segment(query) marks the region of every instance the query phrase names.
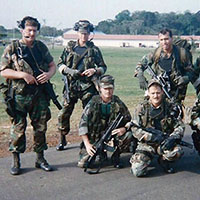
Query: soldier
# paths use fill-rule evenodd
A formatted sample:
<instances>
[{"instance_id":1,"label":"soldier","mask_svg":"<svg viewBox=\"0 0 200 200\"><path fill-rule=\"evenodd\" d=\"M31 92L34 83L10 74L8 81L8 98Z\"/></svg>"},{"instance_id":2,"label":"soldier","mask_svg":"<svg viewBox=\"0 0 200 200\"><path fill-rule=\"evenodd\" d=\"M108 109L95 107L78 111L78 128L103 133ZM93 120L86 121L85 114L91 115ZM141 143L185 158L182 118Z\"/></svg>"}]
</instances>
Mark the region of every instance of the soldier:
<instances>
[{"instance_id":1,"label":"soldier","mask_svg":"<svg viewBox=\"0 0 200 200\"><path fill-rule=\"evenodd\" d=\"M29 16L27 16L17 23L19 27L22 35L22 39L13 42L6 47L2 56L1 71L1 75L12 83L14 106L12 109L14 113L14 117L12 119L11 136L9 149L13 155L13 164L10 171L12 175L20 174L20 153L24 153L26 146L26 140L25 133L27 125L27 115L31 116L30 117L32 127L33 125L34 141L33 147L37 156L35 164L35 167L40 168L46 171L50 171L53 169L44 158L44 152L47 148L47 145L45 135L47 128L47 121L51 118L49 106L49 97L44 93L42 85L44 84L55 74L56 66L46 46L40 41L35 39L40 28L40 24L37 19ZM40 75L34 76L36 70L40 71Z\"/></svg>"},{"instance_id":2,"label":"soldier","mask_svg":"<svg viewBox=\"0 0 200 200\"><path fill-rule=\"evenodd\" d=\"M120 128L113 130L112 134L116 135L116 139L118 144L118 150L113 154L112 159L114 166L118 168L122 167L119 159L120 153L126 150L129 150L130 144L132 142L134 142L131 131L127 131L124 125L132 118L126 106L117 96L113 95L114 89L114 78L109 75L104 75L100 77L99 86L100 94L93 97L87 105L84 110L80 121L79 128L79 134L81 137L83 142L81 146L80 153L80 159L78 163L78 167L84 167L89 156L93 156L96 150L95 149L94 143L100 139L107 128L120 112L124 117L120 124ZM136 144L132 143L133 147Z\"/></svg>"},{"instance_id":3,"label":"soldier","mask_svg":"<svg viewBox=\"0 0 200 200\"><path fill-rule=\"evenodd\" d=\"M195 80L196 86L196 91L197 97L196 102L195 102L191 112L191 120L190 124L191 128L195 131L192 133L192 137L194 146L200 156L200 92L199 94L200 88L200 77L199 77ZM195 71L199 76L200 73L200 55L199 58L198 56L194 65Z\"/></svg>"},{"instance_id":4,"label":"soldier","mask_svg":"<svg viewBox=\"0 0 200 200\"><path fill-rule=\"evenodd\" d=\"M132 126L133 136L138 139L138 145L136 149L135 154L131 157L130 161L131 165L131 171L134 175L138 177L146 175L148 171L147 169L155 155L159 155L158 161L161 166L165 172L170 173L174 173L174 169L170 166L170 162L179 159L183 155L183 151L180 145L177 144L177 141L180 141L183 135L185 128L183 123L179 116L177 117L176 109L174 109L174 104L170 104L163 96L163 91L161 86L159 82L152 80L148 86L148 92L149 100L146 100L138 106L134 113L133 120L134 126L129 123L125 126L128 128Z\"/></svg>"},{"instance_id":5,"label":"soldier","mask_svg":"<svg viewBox=\"0 0 200 200\"><path fill-rule=\"evenodd\" d=\"M74 30L78 32L78 41L70 41L67 46L64 50L60 58L58 65L60 73L64 75L63 77L65 85L63 91L64 93L63 108L59 114L58 119L58 131L59 129L61 139L59 144L56 149L59 151L63 150L66 144L66 136L70 130L70 117L79 98L82 102L83 109L89 101L93 95L98 94L97 90L95 86L96 81L97 77L105 73L107 67L104 62L102 55L98 47L95 46L94 43L88 40L90 33L94 30L93 25L89 21L85 20L80 20L79 22L75 23Z\"/></svg>"},{"instance_id":6,"label":"soldier","mask_svg":"<svg viewBox=\"0 0 200 200\"><path fill-rule=\"evenodd\" d=\"M141 61L136 67L135 75L139 80L139 84L141 89L147 89L147 81L144 76L144 72L147 68L147 65L153 65L153 69L156 75L162 75L167 84L168 91L175 101L181 104L184 99L186 94L187 86L190 80L192 81L193 72L192 71L192 58L191 53L184 48L179 47L173 44L173 39L171 30L167 29L162 29L158 35L160 45L154 52L149 54L148 56L144 56Z\"/></svg>"}]
</instances>

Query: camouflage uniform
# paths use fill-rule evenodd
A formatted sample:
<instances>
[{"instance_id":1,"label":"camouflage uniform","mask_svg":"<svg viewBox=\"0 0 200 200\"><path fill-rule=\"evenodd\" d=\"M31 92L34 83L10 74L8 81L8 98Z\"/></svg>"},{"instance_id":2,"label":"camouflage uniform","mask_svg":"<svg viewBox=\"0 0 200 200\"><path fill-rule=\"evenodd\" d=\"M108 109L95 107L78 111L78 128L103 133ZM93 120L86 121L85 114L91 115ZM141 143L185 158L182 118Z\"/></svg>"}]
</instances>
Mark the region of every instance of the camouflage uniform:
<instances>
[{"instance_id":1,"label":"camouflage uniform","mask_svg":"<svg viewBox=\"0 0 200 200\"><path fill-rule=\"evenodd\" d=\"M191 128L195 131L192 133L192 137L195 149L197 150L199 155L200 155L200 92L199 94L200 88L200 75L199 77L200 71L200 56L198 56L195 63L194 62L194 67L196 75L197 75L197 79L196 79L194 84L193 84L196 90L197 98L191 111L189 114L191 114L190 117L190 124Z\"/></svg>"},{"instance_id":2,"label":"camouflage uniform","mask_svg":"<svg viewBox=\"0 0 200 200\"><path fill-rule=\"evenodd\" d=\"M143 176L147 174L147 168L150 164L154 156L158 155L168 161L173 161L179 159L183 154L183 150L179 145L175 145L172 150L166 150L162 152L158 143L152 141L154 136L153 134L142 129L143 128L153 128L161 131L165 133L165 137L173 136L177 139L182 139L185 127L181 120L179 120L171 115L171 109L172 105L167 102L164 98L163 101L159 107L155 108L151 105L149 101L145 101L137 107L134 113L133 117L133 121L142 128L134 127L132 129L134 137L138 139L138 145L135 154L131 157L130 161L131 165L131 172L136 176Z\"/></svg>"},{"instance_id":3,"label":"camouflage uniform","mask_svg":"<svg viewBox=\"0 0 200 200\"><path fill-rule=\"evenodd\" d=\"M80 121L79 128L79 135L87 135L89 140L91 144L93 144L99 140L102 136L106 129L113 121L116 117L119 112L124 116L124 118L122 122L121 127L124 127L127 122L131 120L131 116L126 106L117 96L113 95L112 98L111 102L107 104L102 103L101 97L99 95L95 95L87 105L84 110ZM123 136L117 137L117 142L119 147L120 153L128 149L133 138L132 137L132 133L131 131L127 131ZM84 165L84 163L88 156L84 145L85 144L81 145L80 155L80 159L79 164ZM106 110L111 110L109 111L106 114Z\"/></svg>"},{"instance_id":4,"label":"camouflage uniform","mask_svg":"<svg viewBox=\"0 0 200 200\"><path fill-rule=\"evenodd\" d=\"M29 85L22 79L12 79L12 86L14 90L15 112L15 116L12 120L11 135L10 146L9 150L13 152L22 153L25 151L26 145L26 140L25 133L27 126L27 115L29 115L31 120L31 124L33 127L34 139L34 143L33 147L35 152L41 152L47 149L45 135L47 128L47 122L51 117L49 106L49 97L45 96L44 92L40 91L39 87L35 85ZM5 49L2 58L1 70L8 69L12 69L16 71L23 71L33 75L33 70L29 65L23 58L19 58L17 51L19 46L22 51L26 51L26 45L18 41L14 41L9 45ZM48 71L48 64L52 62L53 58L50 54L46 46L40 41L34 40L32 51L39 52L37 60L38 60L38 64L43 71Z\"/></svg>"},{"instance_id":5,"label":"camouflage uniform","mask_svg":"<svg viewBox=\"0 0 200 200\"><path fill-rule=\"evenodd\" d=\"M191 128L195 131L192 133L192 137L195 149L198 151L198 152L200 156L200 96L198 93L197 98L195 102L193 108L192 106L191 116L191 120L190 124Z\"/></svg>"},{"instance_id":6,"label":"camouflage uniform","mask_svg":"<svg viewBox=\"0 0 200 200\"><path fill-rule=\"evenodd\" d=\"M79 63L78 62L81 56L77 51L77 48L80 48L78 41L70 41L67 46L64 50L59 60L58 67L62 66L63 64L68 68L76 70L82 72L87 69L94 68L96 69L96 74L91 77L82 76L78 75L76 76L72 76L68 74L64 74L67 76L69 89L69 104L66 98L63 99L63 108L59 114L58 119L58 128L62 135L67 135L70 130L70 117L74 109L74 107L79 98L82 102L83 109L91 98L98 93L95 87L94 83L99 75L104 74L107 68L103 60L102 55L98 47L96 47L93 43L88 41L84 47L83 47L87 53ZM66 91L64 86L63 93L67 92Z\"/></svg>"},{"instance_id":7,"label":"camouflage uniform","mask_svg":"<svg viewBox=\"0 0 200 200\"><path fill-rule=\"evenodd\" d=\"M152 69L155 71L156 75L160 75L166 73L167 75L166 80L169 84L169 88L171 96L175 98L176 102L181 103L185 98L187 87L189 81L192 81L194 75L192 71L192 63L190 54L183 48L178 47L174 45L173 45L172 49L172 53L169 59L165 58L165 55L161 47L159 47L153 52L148 55L144 56L137 66L136 67L135 74L139 79L139 75L144 73L143 72L147 69L147 64L151 66L152 65ZM166 67L166 62L168 66L171 63L170 69Z\"/></svg>"}]
</instances>

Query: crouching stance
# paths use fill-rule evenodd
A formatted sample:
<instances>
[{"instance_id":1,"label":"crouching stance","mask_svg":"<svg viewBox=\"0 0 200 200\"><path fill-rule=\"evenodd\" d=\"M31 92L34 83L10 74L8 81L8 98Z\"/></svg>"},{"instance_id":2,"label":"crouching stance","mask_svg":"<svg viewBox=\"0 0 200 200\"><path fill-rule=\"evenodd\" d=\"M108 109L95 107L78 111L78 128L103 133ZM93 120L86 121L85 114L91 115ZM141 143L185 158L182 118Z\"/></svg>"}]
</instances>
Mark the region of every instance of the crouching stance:
<instances>
[{"instance_id":1,"label":"crouching stance","mask_svg":"<svg viewBox=\"0 0 200 200\"><path fill-rule=\"evenodd\" d=\"M132 127L134 137L138 139L138 145L134 155L130 158L131 167L131 171L134 175L138 177L146 175L148 171L148 167L152 160L155 155L158 155L158 161L161 166L165 172L169 173L173 173L174 169L172 168L170 162L179 159L183 155L183 151L180 145L178 145L182 139L185 127L181 120L178 116L179 112L174 104L170 104L164 97L162 89L160 84L157 81L153 80L148 84L148 91L149 99L140 104L134 112L133 121L126 125Z\"/></svg>"},{"instance_id":2,"label":"crouching stance","mask_svg":"<svg viewBox=\"0 0 200 200\"><path fill-rule=\"evenodd\" d=\"M120 168L121 164L119 160L120 153L124 151L130 147L131 142L133 139L132 132L126 130L125 125L131 118L130 113L125 105L117 96L113 95L114 87L114 80L112 76L108 75L104 75L100 77L99 84L100 95L94 96L84 109L81 119L79 127L79 134L82 138L83 142L81 146L80 153L80 159L78 163L78 167L85 167L89 156L93 156L96 152L95 144L100 140L105 131L109 126L116 118L119 112L123 117L123 119L117 128L112 131L112 135L115 135L114 146L114 152L111 158L115 167ZM107 158L106 151L105 149L105 154L100 157L100 160Z\"/></svg>"}]
</instances>

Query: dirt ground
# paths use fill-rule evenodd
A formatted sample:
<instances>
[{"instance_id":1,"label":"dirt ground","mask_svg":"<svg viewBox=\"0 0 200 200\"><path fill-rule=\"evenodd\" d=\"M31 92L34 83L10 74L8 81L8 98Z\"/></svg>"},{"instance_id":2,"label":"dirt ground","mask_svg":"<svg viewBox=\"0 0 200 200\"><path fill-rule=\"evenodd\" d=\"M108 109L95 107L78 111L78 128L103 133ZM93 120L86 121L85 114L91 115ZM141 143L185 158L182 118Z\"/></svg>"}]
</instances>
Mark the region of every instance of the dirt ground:
<instances>
[{"instance_id":1,"label":"dirt ground","mask_svg":"<svg viewBox=\"0 0 200 200\"><path fill-rule=\"evenodd\" d=\"M4 132L0 132L0 158L2 157L6 157L11 155L11 152L8 151L9 141L9 133ZM56 147L59 141L59 132L47 132L46 136L47 138L48 147ZM72 143L76 143L81 141L80 136L78 136L78 134L77 130L73 131L73 129L67 136L67 140L69 144ZM32 133L31 131L27 131L26 135L27 145L26 143L27 149L26 147L26 152L28 152L32 151L32 146L33 142Z\"/></svg>"}]
</instances>

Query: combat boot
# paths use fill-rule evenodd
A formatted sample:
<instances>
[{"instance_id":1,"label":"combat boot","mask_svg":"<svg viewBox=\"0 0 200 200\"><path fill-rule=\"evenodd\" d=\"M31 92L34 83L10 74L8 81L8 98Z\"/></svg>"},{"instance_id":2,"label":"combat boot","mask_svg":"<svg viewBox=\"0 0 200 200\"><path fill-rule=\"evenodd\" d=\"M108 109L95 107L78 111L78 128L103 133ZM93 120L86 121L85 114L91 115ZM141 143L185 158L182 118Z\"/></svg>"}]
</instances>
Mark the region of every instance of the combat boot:
<instances>
[{"instance_id":1,"label":"combat boot","mask_svg":"<svg viewBox=\"0 0 200 200\"><path fill-rule=\"evenodd\" d=\"M10 173L13 175L19 175L20 173L20 158L19 153L15 152L11 153L13 154L13 164L10 170Z\"/></svg>"},{"instance_id":2,"label":"combat boot","mask_svg":"<svg viewBox=\"0 0 200 200\"><path fill-rule=\"evenodd\" d=\"M66 138L64 134L63 136L61 133L61 137L60 140L61 138L60 142L56 148L57 151L61 151L65 149L64 148L67 144Z\"/></svg>"},{"instance_id":3,"label":"combat boot","mask_svg":"<svg viewBox=\"0 0 200 200\"><path fill-rule=\"evenodd\" d=\"M175 169L174 168L170 166L170 162L166 160L162 160L164 159L161 157L159 157L158 160L158 162L165 172L170 174L175 173Z\"/></svg>"},{"instance_id":4,"label":"combat boot","mask_svg":"<svg viewBox=\"0 0 200 200\"><path fill-rule=\"evenodd\" d=\"M123 165L120 161L120 154L119 150L117 150L112 154L111 159L112 163L116 169L117 167L118 169L123 168Z\"/></svg>"},{"instance_id":5,"label":"combat boot","mask_svg":"<svg viewBox=\"0 0 200 200\"><path fill-rule=\"evenodd\" d=\"M36 153L37 157L36 159L35 166L36 168L40 168L44 170L45 171L52 171L53 169L52 168L45 159L44 156L44 152L42 151L43 152Z\"/></svg>"}]
</instances>

